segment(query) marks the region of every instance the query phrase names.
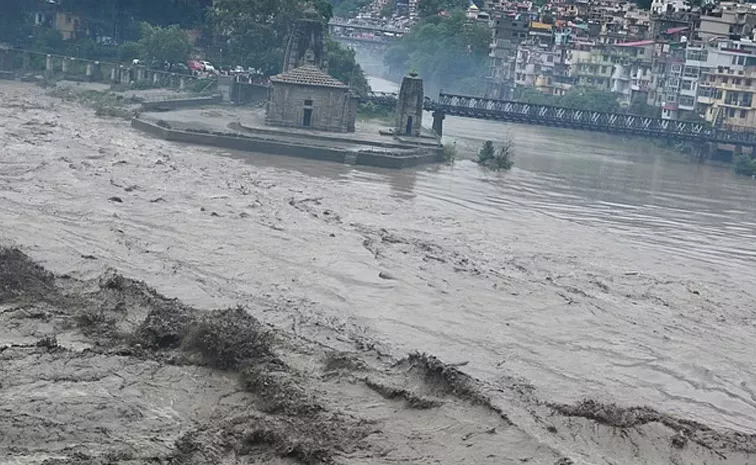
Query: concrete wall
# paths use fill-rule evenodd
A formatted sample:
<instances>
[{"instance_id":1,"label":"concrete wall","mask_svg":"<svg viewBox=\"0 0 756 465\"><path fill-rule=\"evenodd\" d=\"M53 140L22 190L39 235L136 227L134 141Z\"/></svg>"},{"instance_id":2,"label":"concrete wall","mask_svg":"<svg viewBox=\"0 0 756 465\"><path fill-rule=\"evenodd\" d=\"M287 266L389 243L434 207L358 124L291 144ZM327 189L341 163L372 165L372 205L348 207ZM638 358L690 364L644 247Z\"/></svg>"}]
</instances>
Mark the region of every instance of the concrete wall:
<instances>
[{"instance_id":1,"label":"concrete wall","mask_svg":"<svg viewBox=\"0 0 756 465\"><path fill-rule=\"evenodd\" d=\"M277 126L304 128L305 100L312 100L312 106L311 129L315 129L336 132L349 132L354 130L354 121L349 122L351 99L347 88L331 88L282 83L274 83L271 87L271 98L268 104L266 116L266 123Z\"/></svg>"},{"instance_id":2,"label":"concrete wall","mask_svg":"<svg viewBox=\"0 0 756 465\"><path fill-rule=\"evenodd\" d=\"M345 150L314 147L268 140L239 137L232 135L209 133L197 133L164 128L150 122L134 118L131 122L132 127L165 140L211 146L235 150L305 158L341 163L345 163L348 158L354 157L355 152ZM440 149L421 149L409 155L393 156L380 153L361 152L356 154L355 164L395 169L442 161L443 156Z\"/></svg>"},{"instance_id":3,"label":"concrete wall","mask_svg":"<svg viewBox=\"0 0 756 465\"><path fill-rule=\"evenodd\" d=\"M240 82L237 82L232 85L231 99L234 103L243 105L261 102L267 100L268 86L260 84L252 84Z\"/></svg>"},{"instance_id":4,"label":"concrete wall","mask_svg":"<svg viewBox=\"0 0 756 465\"><path fill-rule=\"evenodd\" d=\"M168 111L180 108L194 107L221 103L222 99L222 95L214 95L216 96L175 99L169 99L161 101L144 102L141 107L142 111Z\"/></svg>"}]
</instances>

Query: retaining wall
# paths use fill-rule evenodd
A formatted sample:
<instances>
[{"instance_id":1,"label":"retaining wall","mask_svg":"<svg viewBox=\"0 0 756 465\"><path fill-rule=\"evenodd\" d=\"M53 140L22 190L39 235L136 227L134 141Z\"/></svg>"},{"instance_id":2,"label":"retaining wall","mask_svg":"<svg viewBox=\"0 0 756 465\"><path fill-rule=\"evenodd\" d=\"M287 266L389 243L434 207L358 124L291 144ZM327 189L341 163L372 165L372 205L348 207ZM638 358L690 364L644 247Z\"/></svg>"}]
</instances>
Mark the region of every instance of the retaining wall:
<instances>
[{"instance_id":1,"label":"retaining wall","mask_svg":"<svg viewBox=\"0 0 756 465\"><path fill-rule=\"evenodd\" d=\"M141 107L142 111L168 111L183 108L215 104L221 103L222 99L222 95L214 95L214 96L177 99L169 99L157 101L150 101L142 103Z\"/></svg>"},{"instance_id":2,"label":"retaining wall","mask_svg":"<svg viewBox=\"0 0 756 465\"><path fill-rule=\"evenodd\" d=\"M228 149L277 155L282 155L343 163L348 159L356 156L355 163L361 165L398 169L428 163L438 162L441 158L440 150L434 151L420 150L413 154L405 156L393 156L380 153L358 152L334 148L316 147L278 141L245 137L238 137L234 135L192 132L176 130L163 127L134 117L131 122L132 127L166 140L171 141L205 145Z\"/></svg>"}]
</instances>

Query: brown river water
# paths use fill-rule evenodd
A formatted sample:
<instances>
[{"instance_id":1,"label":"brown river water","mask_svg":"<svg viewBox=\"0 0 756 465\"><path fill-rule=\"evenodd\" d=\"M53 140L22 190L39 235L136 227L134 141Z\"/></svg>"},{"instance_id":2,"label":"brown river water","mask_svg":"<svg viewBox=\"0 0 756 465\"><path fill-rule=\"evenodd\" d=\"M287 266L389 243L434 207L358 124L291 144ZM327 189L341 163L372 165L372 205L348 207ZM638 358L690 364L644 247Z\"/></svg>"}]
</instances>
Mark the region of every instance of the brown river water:
<instances>
[{"instance_id":1,"label":"brown river water","mask_svg":"<svg viewBox=\"0 0 756 465\"><path fill-rule=\"evenodd\" d=\"M448 117L445 122L445 141L456 144L460 154L455 164L391 171L177 145L143 136L119 121L97 119L87 109L39 105L25 88L3 88L14 107L2 112L3 149L0 164L0 243L18 245L53 271L87 279L112 266L128 276L145 280L165 294L204 308L255 302L269 305L264 319L329 344L358 336L395 355L416 351L431 353L494 386L516 383L532 385L539 399L571 403L586 397L628 406L643 405L717 427L756 431L756 180L735 176L729 168L690 164L646 141L593 133ZM507 134L514 139L516 156L511 173L487 173L470 160L485 139L499 140ZM392 82L371 79L375 90L392 90ZM123 202L108 201L116 194Z\"/></svg>"},{"instance_id":2,"label":"brown river water","mask_svg":"<svg viewBox=\"0 0 756 465\"><path fill-rule=\"evenodd\" d=\"M572 401L586 395L629 405L650 403L666 410L714 424L756 431L756 352L746 340L756 334L756 315L752 309L756 282L756 180L735 176L730 168L694 164L647 141L588 132L451 117L445 120L445 141L456 144L460 155L453 167L429 167L398 171L358 168L276 157L257 158L250 163L324 179L355 196L390 199L409 211L432 216L451 241L482 250L499 234L502 241L489 251L526 252L521 264L533 275L527 281L544 279L578 296L567 297L566 312L550 312L566 305L534 291L515 289L507 300L489 289L450 283L447 295L423 297L416 289L409 301L397 296L396 305L374 313L372 304L350 310L364 324L403 349L423 349L451 360L471 360L469 371L490 381L508 374L534 383L546 397ZM484 140L515 139L516 165L510 173L495 175L485 172L470 161ZM379 78L370 78L375 91L396 91L396 84ZM687 299L691 295L708 295L702 303ZM603 295L593 302L595 286ZM348 297L360 300L356 287ZM370 291L365 298L384 298ZM512 313L510 305L520 305L520 311Z\"/></svg>"}]
</instances>

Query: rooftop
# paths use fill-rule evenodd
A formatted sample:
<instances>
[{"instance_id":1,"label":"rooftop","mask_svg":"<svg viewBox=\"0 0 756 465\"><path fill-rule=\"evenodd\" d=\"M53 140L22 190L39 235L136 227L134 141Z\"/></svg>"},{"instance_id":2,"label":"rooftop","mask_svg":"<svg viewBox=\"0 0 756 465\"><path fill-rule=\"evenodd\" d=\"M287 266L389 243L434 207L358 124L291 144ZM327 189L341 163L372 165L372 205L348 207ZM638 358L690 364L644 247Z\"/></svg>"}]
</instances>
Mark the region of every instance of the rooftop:
<instances>
[{"instance_id":1,"label":"rooftop","mask_svg":"<svg viewBox=\"0 0 756 465\"><path fill-rule=\"evenodd\" d=\"M344 89L348 88L345 84L313 65L308 64L293 69L287 72L279 74L270 78L271 82L275 83L279 82L282 83L306 85L323 87L340 88Z\"/></svg>"}]
</instances>

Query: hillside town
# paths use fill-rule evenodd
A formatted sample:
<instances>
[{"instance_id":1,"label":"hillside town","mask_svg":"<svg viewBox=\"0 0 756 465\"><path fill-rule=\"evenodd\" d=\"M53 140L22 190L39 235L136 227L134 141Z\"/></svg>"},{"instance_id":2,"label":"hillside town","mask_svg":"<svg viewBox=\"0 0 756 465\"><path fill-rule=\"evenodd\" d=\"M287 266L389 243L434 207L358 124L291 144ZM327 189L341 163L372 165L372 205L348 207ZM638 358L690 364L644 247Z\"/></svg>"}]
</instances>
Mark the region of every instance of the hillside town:
<instances>
[{"instance_id":1,"label":"hillside town","mask_svg":"<svg viewBox=\"0 0 756 465\"><path fill-rule=\"evenodd\" d=\"M756 108L753 96L756 91L756 45L753 41L756 7L749 4L723 3L716 6L692 7L688 2L679 0L654 0L649 11L639 9L635 3L613 1L553 3L536 9L531 3L494 5L493 36L490 54L489 92L505 98L514 86L532 87L543 93L559 95L576 86L592 87L616 93L621 104L629 106L633 101L642 101L660 109L661 118L676 120L701 119L733 128L756 128ZM475 17L475 7L471 7L470 17Z\"/></svg>"},{"instance_id":2,"label":"hillside town","mask_svg":"<svg viewBox=\"0 0 756 465\"><path fill-rule=\"evenodd\" d=\"M686 0L654 0L647 5L617 0L559 0L540 5L536 2L499 0L476 4L471 2L466 13L469 21L489 25L492 37L484 92L487 97L515 100L524 88L553 96L564 95L572 89L591 89L614 93L621 107L650 107L654 116L669 120L702 121L734 129L756 129L756 43L754 39L756 20L756 5L732 2L692 4ZM410 1L406 12L411 22L417 21L417 1ZM374 14L384 8L380 4L372 8ZM399 21L404 22L403 10L398 12Z\"/></svg>"}]
</instances>

